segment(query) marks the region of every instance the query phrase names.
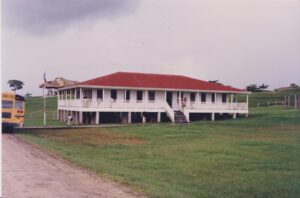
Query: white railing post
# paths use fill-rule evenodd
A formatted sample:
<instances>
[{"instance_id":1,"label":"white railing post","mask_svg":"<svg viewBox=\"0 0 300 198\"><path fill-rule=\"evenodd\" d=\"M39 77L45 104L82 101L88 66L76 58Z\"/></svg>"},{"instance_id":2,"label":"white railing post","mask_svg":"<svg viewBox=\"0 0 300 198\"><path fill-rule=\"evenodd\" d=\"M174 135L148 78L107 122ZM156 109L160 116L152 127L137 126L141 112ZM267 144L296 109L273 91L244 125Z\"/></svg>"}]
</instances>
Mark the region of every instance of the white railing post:
<instances>
[{"instance_id":1,"label":"white railing post","mask_svg":"<svg viewBox=\"0 0 300 198\"><path fill-rule=\"evenodd\" d=\"M173 123L175 121L174 118L175 120L174 116L175 118L175 113L174 112L166 101L165 102L165 109L167 113L167 114Z\"/></svg>"}]
</instances>

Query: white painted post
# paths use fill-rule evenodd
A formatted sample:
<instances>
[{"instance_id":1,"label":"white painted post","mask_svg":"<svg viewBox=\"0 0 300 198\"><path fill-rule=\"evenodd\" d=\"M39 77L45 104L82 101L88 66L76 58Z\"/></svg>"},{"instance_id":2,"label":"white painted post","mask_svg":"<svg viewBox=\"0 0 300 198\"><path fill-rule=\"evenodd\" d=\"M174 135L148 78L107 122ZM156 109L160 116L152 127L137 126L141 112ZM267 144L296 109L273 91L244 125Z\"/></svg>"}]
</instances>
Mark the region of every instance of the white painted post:
<instances>
[{"instance_id":1,"label":"white painted post","mask_svg":"<svg viewBox=\"0 0 300 198\"><path fill-rule=\"evenodd\" d=\"M132 123L132 113L130 112L128 112L128 123Z\"/></svg>"},{"instance_id":2,"label":"white painted post","mask_svg":"<svg viewBox=\"0 0 300 198\"><path fill-rule=\"evenodd\" d=\"M236 119L236 113L233 114L233 119Z\"/></svg>"},{"instance_id":3,"label":"white painted post","mask_svg":"<svg viewBox=\"0 0 300 198\"><path fill-rule=\"evenodd\" d=\"M182 111L182 100L183 98L181 96L181 91L179 91L179 96L178 101L179 99L178 103L179 102L178 106L181 111Z\"/></svg>"},{"instance_id":4,"label":"white painted post","mask_svg":"<svg viewBox=\"0 0 300 198\"><path fill-rule=\"evenodd\" d=\"M148 92L149 91L145 90L145 100L143 101L148 102Z\"/></svg>"},{"instance_id":5,"label":"white painted post","mask_svg":"<svg viewBox=\"0 0 300 198\"><path fill-rule=\"evenodd\" d=\"M95 120L96 118L95 123L96 124L98 125L99 124L100 112L96 112L96 117Z\"/></svg>"},{"instance_id":6,"label":"white painted post","mask_svg":"<svg viewBox=\"0 0 300 198\"><path fill-rule=\"evenodd\" d=\"M79 124L83 124L83 112L81 111L79 111Z\"/></svg>"},{"instance_id":7,"label":"white painted post","mask_svg":"<svg viewBox=\"0 0 300 198\"><path fill-rule=\"evenodd\" d=\"M215 93L215 104L217 104L217 93Z\"/></svg>"},{"instance_id":8,"label":"white painted post","mask_svg":"<svg viewBox=\"0 0 300 198\"><path fill-rule=\"evenodd\" d=\"M199 107L201 98L200 92L196 92L198 93L195 95L197 95L197 99L196 103L197 109Z\"/></svg>"},{"instance_id":9,"label":"white painted post","mask_svg":"<svg viewBox=\"0 0 300 198\"><path fill-rule=\"evenodd\" d=\"M211 121L215 121L215 113L212 113L211 116Z\"/></svg>"},{"instance_id":10,"label":"white painted post","mask_svg":"<svg viewBox=\"0 0 300 198\"><path fill-rule=\"evenodd\" d=\"M231 93L231 110L233 110L233 93Z\"/></svg>"},{"instance_id":11,"label":"white painted post","mask_svg":"<svg viewBox=\"0 0 300 198\"><path fill-rule=\"evenodd\" d=\"M159 111L157 117L157 122L161 122L161 113Z\"/></svg>"},{"instance_id":12,"label":"white painted post","mask_svg":"<svg viewBox=\"0 0 300 198\"><path fill-rule=\"evenodd\" d=\"M105 100L105 89L103 89L102 94L102 102L106 101Z\"/></svg>"}]
</instances>

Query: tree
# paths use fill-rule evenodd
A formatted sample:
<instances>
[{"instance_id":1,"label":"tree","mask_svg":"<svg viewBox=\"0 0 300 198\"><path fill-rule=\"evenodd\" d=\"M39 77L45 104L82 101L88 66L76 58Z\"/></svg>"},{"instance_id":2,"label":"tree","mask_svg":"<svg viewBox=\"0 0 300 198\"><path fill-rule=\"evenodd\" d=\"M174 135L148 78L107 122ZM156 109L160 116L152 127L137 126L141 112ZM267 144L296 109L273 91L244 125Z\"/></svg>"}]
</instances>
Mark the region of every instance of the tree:
<instances>
[{"instance_id":1,"label":"tree","mask_svg":"<svg viewBox=\"0 0 300 198\"><path fill-rule=\"evenodd\" d=\"M268 88L270 86L268 85L263 84L259 86L259 90L262 91Z\"/></svg>"},{"instance_id":2,"label":"tree","mask_svg":"<svg viewBox=\"0 0 300 198\"><path fill-rule=\"evenodd\" d=\"M295 88L299 87L297 84L293 83L291 83L290 86L291 88Z\"/></svg>"},{"instance_id":3,"label":"tree","mask_svg":"<svg viewBox=\"0 0 300 198\"><path fill-rule=\"evenodd\" d=\"M250 84L252 85L248 85L246 88L247 91L254 92L258 92L258 88L256 84Z\"/></svg>"},{"instance_id":4,"label":"tree","mask_svg":"<svg viewBox=\"0 0 300 198\"><path fill-rule=\"evenodd\" d=\"M24 84L22 81L16 80L10 80L7 82L9 85L9 86L12 90L12 91L16 92L15 91L23 88Z\"/></svg>"},{"instance_id":5,"label":"tree","mask_svg":"<svg viewBox=\"0 0 300 198\"><path fill-rule=\"evenodd\" d=\"M263 84L259 86L256 84L250 84L252 85L248 85L246 88L247 91L254 92L260 92L268 88L270 86L268 85Z\"/></svg>"}]
</instances>

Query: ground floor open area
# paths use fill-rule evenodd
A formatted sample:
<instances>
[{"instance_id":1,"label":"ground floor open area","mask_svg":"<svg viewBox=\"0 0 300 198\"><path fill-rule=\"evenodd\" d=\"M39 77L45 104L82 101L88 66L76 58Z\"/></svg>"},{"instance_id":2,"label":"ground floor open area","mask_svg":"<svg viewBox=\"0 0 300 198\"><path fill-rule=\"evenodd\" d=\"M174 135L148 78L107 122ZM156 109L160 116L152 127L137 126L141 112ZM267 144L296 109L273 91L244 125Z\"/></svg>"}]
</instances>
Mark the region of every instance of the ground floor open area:
<instances>
[{"instance_id":1,"label":"ground floor open area","mask_svg":"<svg viewBox=\"0 0 300 198\"><path fill-rule=\"evenodd\" d=\"M58 110L57 119L63 121L67 122L69 117L71 117L74 124L96 124L119 123L147 123L172 122L167 112L161 111L156 112L154 111L149 112L145 111L132 111L128 112L124 111L114 111L110 112L106 111L105 112L97 111L78 111L62 110ZM241 112L236 112L232 113L224 112L191 112L185 114L178 110L179 111L175 111L175 118L174 122L176 121L176 117L182 116L186 123L187 122L201 121L210 120L214 121L216 120L231 119L235 119L239 117L247 117L249 113Z\"/></svg>"}]
</instances>

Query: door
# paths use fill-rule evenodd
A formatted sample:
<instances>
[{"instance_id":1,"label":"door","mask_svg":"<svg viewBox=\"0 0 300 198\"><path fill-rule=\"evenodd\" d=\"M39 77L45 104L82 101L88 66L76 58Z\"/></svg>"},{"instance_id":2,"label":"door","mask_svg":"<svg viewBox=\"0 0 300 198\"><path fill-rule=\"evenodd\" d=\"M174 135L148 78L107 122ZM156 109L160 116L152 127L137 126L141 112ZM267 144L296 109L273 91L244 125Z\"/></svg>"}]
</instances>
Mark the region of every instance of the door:
<instances>
[{"instance_id":1,"label":"door","mask_svg":"<svg viewBox=\"0 0 300 198\"><path fill-rule=\"evenodd\" d=\"M172 107L172 96L173 96L172 92L167 92L166 96L166 100L170 107Z\"/></svg>"}]
</instances>

